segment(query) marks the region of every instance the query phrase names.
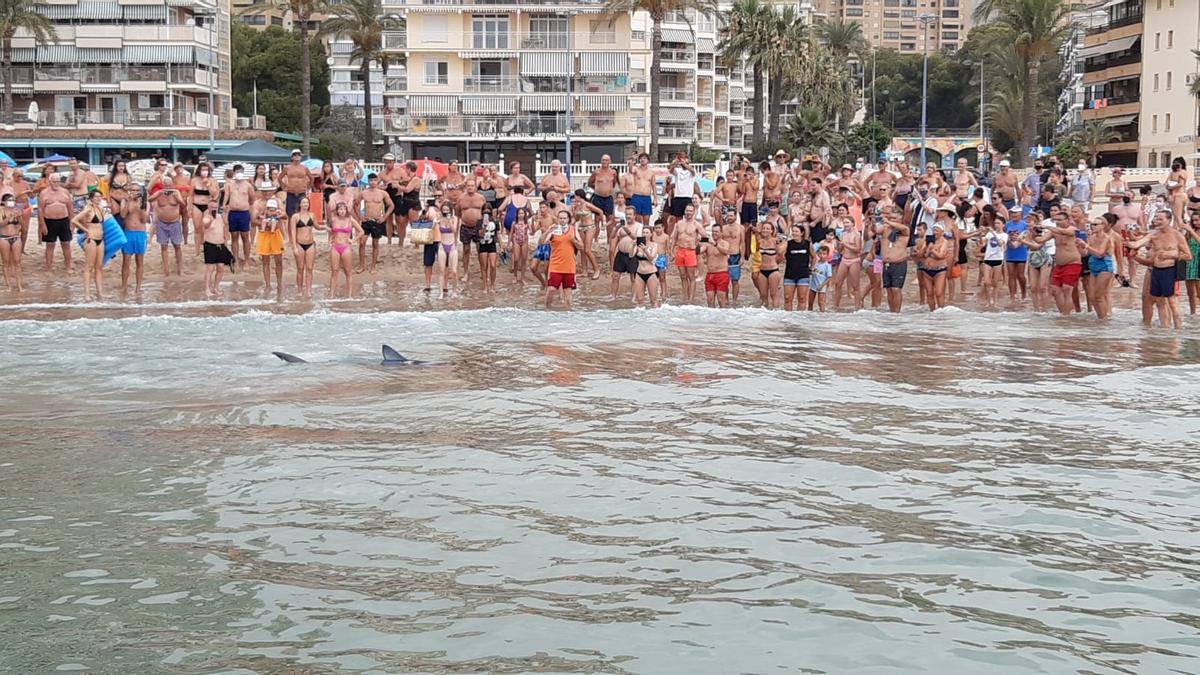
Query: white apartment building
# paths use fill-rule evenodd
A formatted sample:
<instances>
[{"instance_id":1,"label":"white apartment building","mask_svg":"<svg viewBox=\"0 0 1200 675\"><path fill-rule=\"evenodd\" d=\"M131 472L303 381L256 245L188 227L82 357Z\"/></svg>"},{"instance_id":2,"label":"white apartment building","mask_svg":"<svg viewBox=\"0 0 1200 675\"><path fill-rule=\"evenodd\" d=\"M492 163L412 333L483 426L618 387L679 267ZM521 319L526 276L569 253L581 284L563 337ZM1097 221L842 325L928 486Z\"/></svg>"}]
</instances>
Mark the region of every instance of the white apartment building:
<instances>
[{"instance_id":1,"label":"white apartment building","mask_svg":"<svg viewBox=\"0 0 1200 675\"><path fill-rule=\"evenodd\" d=\"M1197 151L1197 135L1200 128L1200 107L1190 91L1191 84L1200 76L1200 69L1192 51L1200 48L1200 0L1144 0L1143 11L1141 81L1142 93L1138 161L1140 167L1169 167L1173 158L1190 156Z\"/></svg>"},{"instance_id":2,"label":"white apartment building","mask_svg":"<svg viewBox=\"0 0 1200 675\"><path fill-rule=\"evenodd\" d=\"M372 92L377 128L389 150L404 156L496 162L502 157L529 163L564 157L569 137L573 161L596 161L605 153L618 159L649 147L649 92L654 85L660 90L660 145L663 152L693 143L721 152L744 150L749 134L746 82L741 68L725 69L716 64L717 27L714 18L671 14L663 24L662 75L658 83L650 83L650 20L643 14L607 16L600 0L574 0L566 4L537 0L387 0L384 10L406 18L406 31L384 35L384 45L393 64L386 78L377 66L372 69ZM361 106L364 100L360 64L349 61L350 43L331 42L331 105Z\"/></svg>"},{"instance_id":3,"label":"white apartment building","mask_svg":"<svg viewBox=\"0 0 1200 675\"><path fill-rule=\"evenodd\" d=\"M83 158L95 163L116 150L130 157L160 153L192 155L208 146L208 127L223 131L233 129L230 90L229 0L204 3L197 0L80 0L35 5L55 26L58 41L39 45L33 37L19 30L13 40L15 124L0 131L0 148L19 158L56 152ZM212 86L215 116L210 119L209 94Z\"/></svg>"}]
</instances>

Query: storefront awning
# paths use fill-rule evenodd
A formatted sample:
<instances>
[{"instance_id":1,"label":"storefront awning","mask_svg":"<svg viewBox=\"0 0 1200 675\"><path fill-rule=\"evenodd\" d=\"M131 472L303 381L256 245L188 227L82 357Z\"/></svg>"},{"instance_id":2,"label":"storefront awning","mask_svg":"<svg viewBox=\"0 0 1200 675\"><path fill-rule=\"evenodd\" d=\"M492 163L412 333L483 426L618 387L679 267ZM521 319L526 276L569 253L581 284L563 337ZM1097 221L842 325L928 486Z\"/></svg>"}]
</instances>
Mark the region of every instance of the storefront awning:
<instances>
[{"instance_id":1,"label":"storefront awning","mask_svg":"<svg viewBox=\"0 0 1200 675\"><path fill-rule=\"evenodd\" d=\"M583 52L580 58L580 71L582 75L623 75L629 73L629 56L627 52Z\"/></svg>"},{"instance_id":2,"label":"storefront awning","mask_svg":"<svg viewBox=\"0 0 1200 675\"><path fill-rule=\"evenodd\" d=\"M482 96L478 97L462 97L462 110L464 114L475 115L511 115L516 113L516 98L505 96L493 96L487 97Z\"/></svg>"}]
</instances>

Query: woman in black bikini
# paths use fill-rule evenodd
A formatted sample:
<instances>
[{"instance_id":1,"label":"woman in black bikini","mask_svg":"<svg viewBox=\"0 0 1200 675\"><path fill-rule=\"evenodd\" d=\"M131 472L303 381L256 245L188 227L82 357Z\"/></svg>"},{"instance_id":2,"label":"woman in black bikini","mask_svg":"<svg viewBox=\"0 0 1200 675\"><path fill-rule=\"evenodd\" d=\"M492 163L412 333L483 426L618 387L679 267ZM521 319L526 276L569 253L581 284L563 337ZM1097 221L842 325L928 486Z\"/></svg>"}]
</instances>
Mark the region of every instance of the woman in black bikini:
<instances>
[{"instance_id":1,"label":"woman in black bikini","mask_svg":"<svg viewBox=\"0 0 1200 675\"><path fill-rule=\"evenodd\" d=\"M111 206L114 217L119 225L124 229L123 208L124 204L129 195L130 190L136 190L137 188L126 168L126 161L118 159L111 166L108 179L108 200Z\"/></svg>"},{"instance_id":2,"label":"woman in black bikini","mask_svg":"<svg viewBox=\"0 0 1200 675\"><path fill-rule=\"evenodd\" d=\"M105 199L99 191L94 191L84 207L71 221L75 230L85 232L84 249L85 256L84 273L84 301L91 301L91 289L94 282L97 300L103 300L102 271L105 245L103 231L103 221L105 217Z\"/></svg>"},{"instance_id":3,"label":"woman in black bikini","mask_svg":"<svg viewBox=\"0 0 1200 675\"><path fill-rule=\"evenodd\" d=\"M775 229L770 223L759 223L756 233L757 249L761 258L759 274L754 280L763 301L763 306L769 309L777 309L781 307L783 271L779 269L781 258L785 258L785 253L779 249L779 243Z\"/></svg>"},{"instance_id":4,"label":"woman in black bikini","mask_svg":"<svg viewBox=\"0 0 1200 675\"><path fill-rule=\"evenodd\" d=\"M323 206L322 213L327 214L325 219L328 224L328 215L331 209L329 199L336 192L338 180L335 174L333 164L328 161L324 161L322 167L319 181L323 196L322 205Z\"/></svg>"},{"instance_id":5,"label":"woman in black bikini","mask_svg":"<svg viewBox=\"0 0 1200 675\"><path fill-rule=\"evenodd\" d=\"M294 256L296 264L296 281L301 297L312 298L313 276L316 254L314 230L326 230L325 226L317 222L310 211L310 203L308 197L303 197L299 201L297 211L291 218L289 224L289 239L293 244Z\"/></svg>"},{"instance_id":6,"label":"woman in black bikini","mask_svg":"<svg viewBox=\"0 0 1200 675\"><path fill-rule=\"evenodd\" d=\"M648 291L650 307L659 307L660 279L654 261L658 253L658 249L652 238L648 238L644 229L643 234L635 239L634 258L636 265L636 272L632 280L633 294L634 301L638 307L642 307Z\"/></svg>"},{"instance_id":7,"label":"woman in black bikini","mask_svg":"<svg viewBox=\"0 0 1200 675\"><path fill-rule=\"evenodd\" d=\"M21 212L14 195L7 192L0 196L0 262L3 266L3 272L7 290L13 290L13 281L18 292L23 291L20 262L21 246L21 234L20 230Z\"/></svg>"},{"instance_id":8,"label":"woman in black bikini","mask_svg":"<svg viewBox=\"0 0 1200 675\"><path fill-rule=\"evenodd\" d=\"M212 176L211 167L206 163L200 163L197 167L196 173L191 180L191 218L195 235L196 253L200 256L203 242L203 216L210 208L212 196L220 192L220 188L216 179Z\"/></svg>"}]
</instances>

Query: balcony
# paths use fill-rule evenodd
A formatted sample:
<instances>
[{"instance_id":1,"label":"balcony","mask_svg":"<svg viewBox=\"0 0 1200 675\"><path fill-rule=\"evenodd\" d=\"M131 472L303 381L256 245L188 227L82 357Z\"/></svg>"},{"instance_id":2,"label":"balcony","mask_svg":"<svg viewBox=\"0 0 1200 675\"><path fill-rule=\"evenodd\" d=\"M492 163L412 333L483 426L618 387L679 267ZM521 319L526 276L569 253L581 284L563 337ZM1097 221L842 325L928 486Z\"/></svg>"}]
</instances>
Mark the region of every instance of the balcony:
<instances>
[{"instance_id":1,"label":"balcony","mask_svg":"<svg viewBox=\"0 0 1200 675\"><path fill-rule=\"evenodd\" d=\"M37 66L15 66L13 70L13 83L20 85L34 85L36 90L38 83L67 82L77 82L83 85L91 84L102 85L120 85L131 82L160 82L172 84L186 84L204 80L205 71L199 71L192 66L108 66L104 65L79 67L59 65L41 65Z\"/></svg>"},{"instance_id":2,"label":"balcony","mask_svg":"<svg viewBox=\"0 0 1200 675\"><path fill-rule=\"evenodd\" d=\"M541 116L522 114L505 116L465 115L417 116L407 114L394 114L387 127L390 134L404 136L446 136L519 137L565 136L567 128L565 114ZM637 134L639 118L626 113L581 113L572 117L571 134L581 136L616 136L631 137Z\"/></svg>"},{"instance_id":3,"label":"balcony","mask_svg":"<svg viewBox=\"0 0 1200 675\"><path fill-rule=\"evenodd\" d=\"M389 76L384 79L384 90L390 92L404 92L408 90L406 76Z\"/></svg>"},{"instance_id":4,"label":"balcony","mask_svg":"<svg viewBox=\"0 0 1200 675\"><path fill-rule=\"evenodd\" d=\"M694 67L697 60L696 53L690 49L676 49L664 48L661 53L660 57L660 67L672 69L690 69Z\"/></svg>"},{"instance_id":5,"label":"balcony","mask_svg":"<svg viewBox=\"0 0 1200 675\"><path fill-rule=\"evenodd\" d=\"M463 92L474 93L516 93L521 91L521 78L506 76L479 76L477 77L465 77L463 81Z\"/></svg>"},{"instance_id":6,"label":"balcony","mask_svg":"<svg viewBox=\"0 0 1200 675\"><path fill-rule=\"evenodd\" d=\"M690 88L659 87L660 102L673 102L694 103L695 99L695 88Z\"/></svg>"},{"instance_id":7,"label":"balcony","mask_svg":"<svg viewBox=\"0 0 1200 675\"><path fill-rule=\"evenodd\" d=\"M695 126L686 125L678 126L668 126L660 124L659 129L659 139L668 139L685 140L690 142L696 138L696 130Z\"/></svg>"},{"instance_id":8,"label":"balcony","mask_svg":"<svg viewBox=\"0 0 1200 675\"><path fill-rule=\"evenodd\" d=\"M74 128L82 126L95 125L133 127L156 127L165 128L197 126L195 113L191 111L176 111L159 109L147 110L121 110L92 109L67 111L53 110L44 110L39 112L38 126L42 127L55 128Z\"/></svg>"},{"instance_id":9,"label":"balcony","mask_svg":"<svg viewBox=\"0 0 1200 675\"><path fill-rule=\"evenodd\" d=\"M386 7L403 7L419 12L421 7L479 7L487 9L494 9L505 5L514 6L542 6L550 8L562 8L562 0L418 0L383 0L382 4ZM595 7L599 8L604 6L606 0L573 0L572 4Z\"/></svg>"},{"instance_id":10,"label":"balcony","mask_svg":"<svg viewBox=\"0 0 1200 675\"><path fill-rule=\"evenodd\" d=\"M710 92L701 92L697 98L697 104L700 106L709 108L713 107L713 101L714 99L712 93Z\"/></svg>"},{"instance_id":11,"label":"balcony","mask_svg":"<svg viewBox=\"0 0 1200 675\"><path fill-rule=\"evenodd\" d=\"M1092 28L1087 31L1088 36L1098 35L1124 27L1142 23L1144 16L1140 11L1119 19L1115 19L1102 26Z\"/></svg>"}]
</instances>

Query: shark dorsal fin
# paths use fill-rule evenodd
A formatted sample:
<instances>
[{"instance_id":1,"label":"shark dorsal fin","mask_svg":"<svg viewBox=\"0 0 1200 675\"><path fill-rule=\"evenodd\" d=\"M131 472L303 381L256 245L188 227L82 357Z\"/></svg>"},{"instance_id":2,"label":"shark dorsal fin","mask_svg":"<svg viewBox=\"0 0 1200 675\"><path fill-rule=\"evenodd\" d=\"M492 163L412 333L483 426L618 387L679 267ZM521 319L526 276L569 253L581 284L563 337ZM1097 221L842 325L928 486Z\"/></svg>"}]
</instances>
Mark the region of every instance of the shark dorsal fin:
<instances>
[{"instance_id":1,"label":"shark dorsal fin","mask_svg":"<svg viewBox=\"0 0 1200 675\"><path fill-rule=\"evenodd\" d=\"M288 364L307 363L304 359L287 353L275 351L271 353Z\"/></svg>"},{"instance_id":2,"label":"shark dorsal fin","mask_svg":"<svg viewBox=\"0 0 1200 675\"><path fill-rule=\"evenodd\" d=\"M402 364L410 362L407 358L388 345L384 344L382 348L383 363L389 363Z\"/></svg>"}]
</instances>

